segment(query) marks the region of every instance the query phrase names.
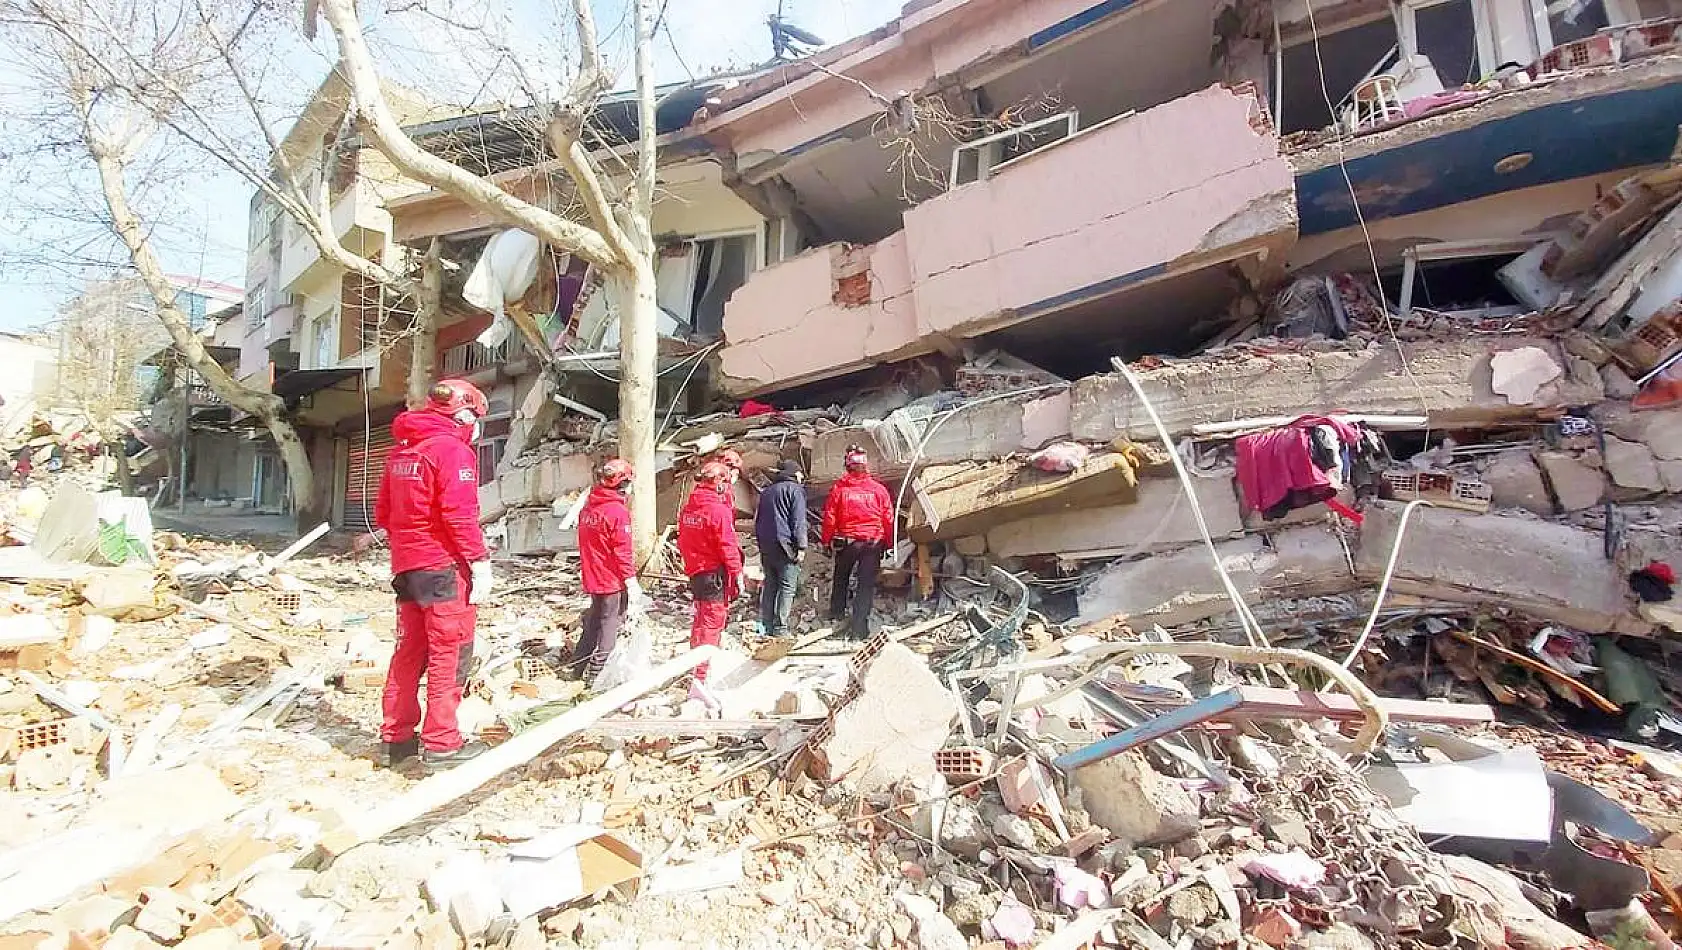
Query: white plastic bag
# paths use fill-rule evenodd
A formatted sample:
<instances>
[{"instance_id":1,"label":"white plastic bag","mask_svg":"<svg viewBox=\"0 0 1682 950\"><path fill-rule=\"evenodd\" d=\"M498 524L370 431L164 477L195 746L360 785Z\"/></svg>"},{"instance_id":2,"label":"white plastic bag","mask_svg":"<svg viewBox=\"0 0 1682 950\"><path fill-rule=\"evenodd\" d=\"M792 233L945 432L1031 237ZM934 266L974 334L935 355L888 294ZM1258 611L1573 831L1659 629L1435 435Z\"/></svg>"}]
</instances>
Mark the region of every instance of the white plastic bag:
<instances>
[{"instance_id":1,"label":"white plastic bag","mask_svg":"<svg viewBox=\"0 0 1682 950\"><path fill-rule=\"evenodd\" d=\"M1072 473L1085 465L1090 456L1090 450L1085 446L1078 443L1065 441L1055 443L1031 455L1028 460L1036 469L1048 472L1059 473Z\"/></svg>"},{"instance_id":2,"label":"white plastic bag","mask_svg":"<svg viewBox=\"0 0 1682 950\"><path fill-rule=\"evenodd\" d=\"M626 619L617 642L592 686L595 692L605 691L644 675L652 670L652 648L647 626L640 615L634 613Z\"/></svg>"}]
</instances>

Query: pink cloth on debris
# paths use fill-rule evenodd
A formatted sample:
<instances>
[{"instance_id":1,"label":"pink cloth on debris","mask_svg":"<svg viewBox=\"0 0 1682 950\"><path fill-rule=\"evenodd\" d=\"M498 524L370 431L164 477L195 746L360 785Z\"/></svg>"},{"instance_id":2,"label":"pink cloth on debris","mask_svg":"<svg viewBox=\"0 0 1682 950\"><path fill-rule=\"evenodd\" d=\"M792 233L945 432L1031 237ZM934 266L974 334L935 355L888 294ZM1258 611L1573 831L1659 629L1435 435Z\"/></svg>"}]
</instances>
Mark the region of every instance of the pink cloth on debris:
<instances>
[{"instance_id":1,"label":"pink cloth on debris","mask_svg":"<svg viewBox=\"0 0 1682 950\"><path fill-rule=\"evenodd\" d=\"M1359 431L1337 417L1318 416L1302 416L1286 426L1242 437L1237 440L1237 475L1246 505L1255 511L1266 512L1294 491L1301 491L1322 500L1336 495L1328 473L1314 465L1310 451L1310 439L1314 426L1329 425L1336 431L1342 444L1354 445L1360 442Z\"/></svg>"}]
</instances>

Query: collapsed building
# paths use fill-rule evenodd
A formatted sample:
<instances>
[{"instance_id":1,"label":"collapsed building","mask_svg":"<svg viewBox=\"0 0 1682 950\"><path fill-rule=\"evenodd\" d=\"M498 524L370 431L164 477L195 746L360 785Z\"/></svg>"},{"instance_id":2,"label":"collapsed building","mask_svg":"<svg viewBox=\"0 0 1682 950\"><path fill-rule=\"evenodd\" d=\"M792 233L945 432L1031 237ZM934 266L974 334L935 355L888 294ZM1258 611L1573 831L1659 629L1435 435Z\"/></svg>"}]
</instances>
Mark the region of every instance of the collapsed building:
<instances>
[{"instance_id":1,"label":"collapsed building","mask_svg":"<svg viewBox=\"0 0 1682 950\"><path fill-rule=\"evenodd\" d=\"M797 457L819 493L839 475L844 447L862 443L899 499L905 527L895 564L1002 565L1040 578L1037 606L1058 619L1182 625L1216 621L1231 610L1202 533L1245 594L1292 598L1369 591L1385 579L1392 596L1500 606L1593 632L1650 633L1656 612L1639 613L1624 588L1630 566L1670 556L1660 500L1682 488L1682 454L1660 371L1676 353L1676 114L1682 71L1671 10L1596 1L1562 10L1520 0L1419 3L1040 2L1013 7L970 1L908 4L900 20L842 45L756 73L667 90L661 112L661 462L661 513L675 512L689 460L728 442L757 465ZM592 458L612 448L617 328L612 299L583 264L546 252L514 313L536 318L490 355L471 341L497 320L458 298L495 227L453 198L425 191L390 201L393 239L419 249L437 238L454 261L443 365L496 388L483 500L514 554L569 550L568 513L587 486ZM1234 439L1319 413L1370 417L1388 458L1362 494L1360 524L1314 504L1272 521L1246 505L1234 480ZM411 130L431 149L476 160L521 194L558 187L515 117L473 117ZM1111 358L1129 363L1197 486L1194 499L1177 483L1152 419ZM1091 472L1043 476L1025 456L1064 441L1092 449ZM1431 501L1401 527L1393 502ZM632 121L609 103L604 123Z\"/></svg>"}]
</instances>

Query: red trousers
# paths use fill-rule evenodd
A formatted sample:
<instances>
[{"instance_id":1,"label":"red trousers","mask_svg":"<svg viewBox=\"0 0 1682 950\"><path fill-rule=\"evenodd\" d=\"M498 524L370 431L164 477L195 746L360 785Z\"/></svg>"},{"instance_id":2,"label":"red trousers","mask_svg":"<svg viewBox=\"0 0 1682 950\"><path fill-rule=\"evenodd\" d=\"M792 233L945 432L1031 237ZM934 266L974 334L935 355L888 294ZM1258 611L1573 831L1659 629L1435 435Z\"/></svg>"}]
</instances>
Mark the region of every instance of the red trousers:
<instances>
[{"instance_id":1,"label":"red trousers","mask_svg":"<svg viewBox=\"0 0 1682 950\"><path fill-rule=\"evenodd\" d=\"M452 751L464 743L456 720L472 657L477 609L466 601L470 586L466 569L444 571L413 571L397 577L392 585L398 590L396 644L384 690L381 737L384 742L403 742L414 738L419 725L422 745L430 751ZM425 719L423 724L419 690L423 673L426 681Z\"/></svg>"},{"instance_id":2,"label":"red trousers","mask_svg":"<svg viewBox=\"0 0 1682 950\"><path fill-rule=\"evenodd\" d=\"M728 603L723 601L694 600L694 612L690 640L691 649L704 645L717 646L721 641L722 634L727 622L728 612ZM709 664L703 663L695 669L694 678L702 683L706 680Z\"/></svg>"}]
</instances>

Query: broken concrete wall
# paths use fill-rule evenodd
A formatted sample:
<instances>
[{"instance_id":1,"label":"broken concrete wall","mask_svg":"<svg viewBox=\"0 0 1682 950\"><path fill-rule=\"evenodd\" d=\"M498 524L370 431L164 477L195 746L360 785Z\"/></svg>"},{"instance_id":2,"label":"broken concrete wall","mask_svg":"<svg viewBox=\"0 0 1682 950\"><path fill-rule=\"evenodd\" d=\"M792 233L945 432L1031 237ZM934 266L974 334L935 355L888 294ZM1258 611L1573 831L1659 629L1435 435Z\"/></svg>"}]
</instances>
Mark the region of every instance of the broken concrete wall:
<instances>
[{"instance_id":1,"label":"broken concrete wall","mask_svg":"<svg viewBox=\"0 0 1682 950\"><path fill-rule=\"evenodd\" d=\"M914 504L908 518L909 535L917 542L982 534L995 525L1033 515L1066 509L1129 502L1137 497L1137 478L1130 460L1117 452L1094 453L1080 469L1066 473L1043 472L1021 460L1004 460L988 463L966 463L926 467L913 482Z\"/></svg>"},{"instance_id":2,"label":"broken concrete wall","mask_svg":"<svg viewBox=\"0 0 1682 950\"><path fill-rule=\"evenodd\" d=\"M1079 596L1077 623L1086 624L1123 616L1137 629L1155 624L1171 627L1220 615L1233 609L1205 547L1200 544L1162 555L1116 564L1104 570ZM1335 535L1322 527L1299 527L1217 543L1216 551L1239 592L1248 600L1261 596L1301 596L1350 590L1359 583L1350 571L1344 547Z\"/></svg>"},{"instance_id":3,"label":"broken concrete wall","mask_svg":"<svg viewBox=\"0 0 1682 950\"><path fill-rule=\"evenodd\" d=\"M1003 400L967 408L930 430L919 461L931 464L988 460L1037 449L1068 436L1070 397L1066 391L1045 396ZM872 471L882 477L903 474L910 461L909 455L892 450L891 441L876 437L874 426L857 425L822 431L812 441L809 481L819 485L839 479L844 472L843 457L848 445L861 445L871 457Z\"/></svg>"},{"instance_id":4,"label":"broken concrete wall","mask_svg":"<svg viewBox=\"0 0 1682 950\"><path fill-rule=\"evenodd\" d=\"M830 245L758 272L729 300L723 322L728 345L721 351L723 387L737 396L834 377L876 363L953 347L951 343L1177 273L1213 266L1265 251L1281 253L1296 237L1296 213L1290 164L1279 155L1277 135L1255 119L1261 106L1253 96L1214 86L1134 115L1115 118L1022 157L987 178L948 191L904 213L905 229L871 246Z\"/></svg>"},{"instance_id":5,"label":"broken concrete wall","mask_svg":"<svg viewBox=\"0 0 1682 950\"><path fill-rule=\"evenodd\" d=\"M997 557L1018 557L1042 554L1073 556L1103 551L1119 556L1162 551L1201 541L1191 502L1177 479L1147 478L1139 481L1137 503L1088 508L1025 518L1000 525L987 532L987 549ZM1231 478L1194 479L1197 499L1212 536L1218 541L1244 533L1240 504Z\"/></svg>"},{"instance_id":6,"label":"broken concrete wall","mask_svg":"<svg viewBox=\"0 0 1682 950\"><path fill-rule=\"evenodd\" d=\"M1605 558L1602 535L1569 526L1522 517L1478 514L1421 507L1410 518L1395 570L1391 590L1445 601L1503 607L1591 632L1646 633L1648 628L1631 613L1626 601L1626 581L1618 564ZM1377 585L1388 561L1404 505L1382 501L1368 506L1355 561L1361 580Z\"/></svg>"},{"instance_id":7,"label":"broken concrete wall","mask_svg":"<svg viewBox=\"0 0 1682 950\"><path fill-rule=\"evenodd\" d=\"M969 336L1098 292L1092 289L1108 282L1135 282L1162 274L1185 258L1231 259L1236 249L1275 244L1282 248L1295 240L1296 219L1290 163L1279 155L1277 136L1251 123L1258 105L1254 97L1216 86L1137 113L1098 124L1069 139L1026 156L1003 171L930 200L905 213L920 333ZM1119 162L1132 171L1116 175Z\"/></svg>"},{"instance_id":8,"label":"broken concrete wall","mask_svg":"<svg viewBox=\"0 0 1682 950\"><path fill-rule=\"evenodd\" d=\"M1139 372L1145 391L1172 434L1186 434L1196 425L1259 417L1338 411L1355 413L1428 414L1433 427L1490 424L1506 420L1533 420L1541 410L1597 403L1604 396L1600 378L1585 361L1570 359L1554 341L1517 337L1402 343L1400 355L1395 345L1374 343L1362 349L1330 349L1241 357L1210 357L1173 362L1161 368ZM1077 381L1072 392L1071 427L1076 440L1109 441L1119 437L1154 439L1155 431L1127 381L1119 374L1104 374ZM1563 368L1562 377L1543 386L1529 405L1515 405L1491 388L1491 357L1496 353L1525 347L1541 347Z\"/></svg>"}]
</instances>

